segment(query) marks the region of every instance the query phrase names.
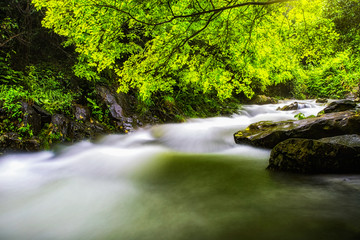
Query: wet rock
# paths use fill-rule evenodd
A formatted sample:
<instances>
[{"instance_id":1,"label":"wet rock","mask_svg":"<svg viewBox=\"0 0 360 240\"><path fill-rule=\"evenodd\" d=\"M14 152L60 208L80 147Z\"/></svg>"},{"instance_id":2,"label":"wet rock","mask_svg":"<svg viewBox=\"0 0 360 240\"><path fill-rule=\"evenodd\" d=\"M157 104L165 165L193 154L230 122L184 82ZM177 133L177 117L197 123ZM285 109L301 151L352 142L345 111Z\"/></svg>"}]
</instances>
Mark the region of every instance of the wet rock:
<instances>
[{"instance_id":1,"label":"wet rock","mask_svg":"<svg viewBox=\"0 0 360 240\"><path fill-rule=\"evenodd\" d=\"M135 103L135 99L131 96L127 95L123 93L117 93L107 88L99 85L96 89L101 102L103 102L107 107L113 120L113 124L118 132L126 133L134 130L137 126L141 126L142 122L138 119L134 113Z\"/></svg>"},{"instance_id":2,"label":"wet rock","mask_svg":"<svg viewBox=\"0 0 360 240\"><path fill-rule=\"evenodd\" d=\"M109 132L107 128L104 126L98 123L93 123L87 122L83 123L81 122L71 121L69 125L69 129L68 138L70 138L72 142L74 142L86 139L93 139L101 135L105 134Z\"/></svg>"},{"instance_id":3,"label":"wet rock","mask_svg":"<svg viewBox=\"0 0 360 240\"><path fill-rule=\"evenodd\" d=\"M288 105L286 105L281 108L280 107L276 110L285 111L289 111L301 109L310 107L310 105L308 104L295 102L293 103L292 103Z\"/></svg>"},{"instance_id":4,"label":"wet rock","mask_svg":"<svg viewBox=\"0 0 360 240\"><path fill-rule=\"evenodd\" d=\"M41 122L41 115L36 112L32 105L26 102L21 102L23 115L23 123L25 127L29 125L30 125L31 131L32 129L34 135L36 135L40 133L42 127Z\"/></svg>"},{"instance_id":5,"label":"wet rock","mask_svg":"<svg viewBox=\"0 0 360 240\"><path fill-rule=\"evenodd\" d=\"M235 142L239 144L248 144L259 147L272 148L279 143L290 138L302 138L317 139L348 134L356 134L360 132L360 115L353 111L347 111L345 112L338 112L326 114L319 117L310 118L293 121L295 120L276 122L260 122L252 124L244 130L239 131L234 134Z\"/></svg>"},{"instance_id":6,"label":"wet rock","mask_svg":"<svg viewBox=\"0 0 360 240\"><path fill-rule=\"evenodd\" d=\"M343 112L342 111L352 110L355 109L357 105L356 102L355 102L351 100L338 100L340 101L335 101L330 103L324 110L324 113Z\"/></svg>"},{"instance_id":7,"label":"wet rock","mask_svg":"<svg viewBox=\"0 0 360 240\"><path fill-rule=\"evenodd\" d=\"M360 173L360 135L343 135L341 136L331 137L317 140L309 139L293 138L285 140L274 147L271 153L268 169L304 173Z\"/></svg>"},{"instance_id":8,"label":"wet rock","mask_svg":"<svg viewBox=\"0 0 360 240\"><path fill-rule=\"evenodd\" d=\"M80 105L81 104L74 104L73 107L74 115L76 120L81 121L89 121L90 119L90 111L88 107Z\"/></svg>"},{"instance_id":9,"label":"wet rock","mask_svg":"<svg viewBox=\"0 0 360 240\"><path fill-rule=\"evenodd\" d=\"M53 128L50 134L55 134L60 142L65 141L69 133L70 127L70 120L62 114L56 114L52 116L51 125L52 123L52 128Z\"/></svg>"},{"instance_id":10,"label":"wet rock","mask_svg":"<svg viewBox=\"0 0 360 240\"><path fill-rule=\"evenodd\" d=\"M59 142L75 142L86 139L93 139L99 136L110 132L104 125L93 121L88 121L84 122L80 121L74 121L69 119L61 114L55 114L52 119L52 129L50 133L56 136L56 140Z\"/></svg>"},{"instance_id":11,"label":"wet rock","mask_svg":"<svg viewBox=\"0 0 360 240\"><path fill-rule=\"evenodd\" d=\"M122 119L124 116L123 109L121 105L119 103L118 99L115 94L105 87L101 86L100 85L97 89L98 94L101 98L101 100L105 103L109 110L112 117L118 120L122 120Z\"/></svg>"},{"instance_id":12,"label":"wet rock","mask_svg":"<svg viewBox=\"0 0 360 240\"><path fill-rule=\"evenodd\" d=\"M253 99L252 98L251 103L254 104L260 105L269 104L273 104L277 103L277 100L274 99L270 97L268 97L264 95L258 95Z\"/></svg>"},{"instance_id":13,"label":"wet rock","mask_svg":"<svg viewBox=\"0 0 360 240\"><path fill-rule=\"evenodd\" d=\"M52 117L50 113L43 109L39 106L35 104L34 103L33 108L41 117L41 126L43 127L46 123L50 123Z\"/></svg>"},{"instance_id":14,"label":"wet rock","mask_svg":"<svg viewBox=\"0 0 360 240\"><path fill-rule=\"evenodd\" d=\"M19 151L39 151L41 147L39 139L35 138L35 137L28 139L24 139L20 137L17 133L5 133L0 136L0 153L12 152Z\"/></svg>"},{"instance_id":15,"label":"wet rock","mask_svg":"<svg viewBox=\"0 0 360 240\"><path fill-rule=\"evenodd\" d=\"M317 100L316 98L316 103L326 103L329 101L325 98L318 98Z\"/></svg>"}]
</instances>

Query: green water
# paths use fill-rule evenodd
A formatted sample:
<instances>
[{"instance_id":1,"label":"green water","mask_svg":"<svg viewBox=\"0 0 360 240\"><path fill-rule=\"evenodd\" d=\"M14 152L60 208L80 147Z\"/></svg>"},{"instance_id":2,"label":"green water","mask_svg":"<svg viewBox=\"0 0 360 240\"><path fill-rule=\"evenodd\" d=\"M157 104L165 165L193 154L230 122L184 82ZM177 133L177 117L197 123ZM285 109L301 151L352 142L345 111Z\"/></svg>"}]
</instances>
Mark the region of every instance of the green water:
<instances>
[{"instance_id":1,"label":"green water","mask_svg":"<svg viewBox=\"0 0 360 240\"><path fill-rule=\"evenodd\" d=\"M268 115L249 117L240 116L229 119L212 119L177 125L158 126L153 130L146 130L125 136L109 136L95 144L84 142L65 149L59 153L45 152L34 154L15 154L0 158L0 240L233 240L280 240L284 239L299 240L337 240L360 239L360 175L302 175L265 171L271 151L233 144L231 133L255 120L268 119L272 116L284 118L292 113L277 113L278 104L265 109Z\"/></svg>"}]
</instances>

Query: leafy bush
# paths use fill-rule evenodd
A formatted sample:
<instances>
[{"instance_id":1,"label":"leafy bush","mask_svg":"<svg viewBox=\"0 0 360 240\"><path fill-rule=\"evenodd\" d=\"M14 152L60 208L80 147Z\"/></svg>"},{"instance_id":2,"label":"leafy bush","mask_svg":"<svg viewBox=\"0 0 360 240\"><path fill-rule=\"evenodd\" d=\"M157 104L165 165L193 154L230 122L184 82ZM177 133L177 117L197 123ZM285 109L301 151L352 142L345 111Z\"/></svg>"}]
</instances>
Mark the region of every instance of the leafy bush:
<instances>
[{"instance_id":1,"label":"leafy bush","mask_svg":"<svg viewBox=\"0 0 360 240\"><path fill-rule=\"evenodd\" d=\"M344 98L345 95L354 91L359 83L360 75L359 71L360 67L359 58L350 54L350 51L343 51L345 52L340 52L334 57L324 59L318 66L309 66L308 69L298 69L297 72L296 88L294 90L294 95L299 98L301 98L301 94L305 94L308 97Z\"/></svg>"},{"instance_id":2,"label":"leafy bush","mask_svg":"<svg viewBox=\"0 0 360 240\"><path fill-rule=\"evenodd\" d=\"M52 114L56 112L67 112L70 110L71 104L77 96L77 94L67 87L68 80L65 75L65 74L60 71L55 71L48 67L47 66L43 67L29 66L27 70L27 75L24 79L24 84L28 90L30 94L32 100L39 105Z\"/></svg>"}]
</instances>

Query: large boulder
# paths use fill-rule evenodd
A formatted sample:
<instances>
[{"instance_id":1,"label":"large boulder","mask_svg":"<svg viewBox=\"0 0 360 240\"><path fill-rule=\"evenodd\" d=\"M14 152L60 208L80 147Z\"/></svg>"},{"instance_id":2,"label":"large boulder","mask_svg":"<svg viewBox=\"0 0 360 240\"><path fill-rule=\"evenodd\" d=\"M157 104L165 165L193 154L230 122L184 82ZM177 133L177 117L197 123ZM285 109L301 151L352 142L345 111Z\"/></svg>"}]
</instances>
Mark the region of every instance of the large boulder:
<instances>
[{"instance_id":1,"label":"large boulder","mask_svg":"<svg viewBox=\"0 0 360 240\"><path fill-rule=\"evenodd\" d=\"M278 144L272 149L268 169L304 173L360 173L360 135L343 135L334 137L319 139L319 140L295 138L288 139Z\"/></svg>"},{"instance_id":2,"label":"large boulder","mask_svg":"<svg viewBox=\"0 0 360 240\"><path fill-rule=\"evenodd\" d=\"M235 142L239 144L248 144L260 147L271 148L275 147L279 143L290 138L301 138L318 139L322 138L348 134L355 134L360 133L360 115L353 111L347 111L345 112L340 112L325 114L319 117L309 118L295 121L293 120L277 122L260 122L252 124L244 130L239 131L234 134Z\"/></svg>"},{"instance_id":3,"label":"large boulder","mask_svg":"<svg viewBox=\"0 0 360 240\"><path fill-rule=\"evenodd\" d=\"M325 114L326 113L340 112L344 111L351 110L355 109L357 105L356 102L355 102L351 100L339 100L337 101L332 102L323 110Z\"/></svg>"}]
</instances>

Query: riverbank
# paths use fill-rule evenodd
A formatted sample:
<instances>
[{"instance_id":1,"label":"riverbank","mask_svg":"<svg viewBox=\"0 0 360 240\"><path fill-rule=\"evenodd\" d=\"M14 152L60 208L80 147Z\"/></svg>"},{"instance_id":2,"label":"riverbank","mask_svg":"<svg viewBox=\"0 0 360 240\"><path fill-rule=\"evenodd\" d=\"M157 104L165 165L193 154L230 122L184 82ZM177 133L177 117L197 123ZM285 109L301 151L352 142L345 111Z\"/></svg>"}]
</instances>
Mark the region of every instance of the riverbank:
<instances>
[{"instance_id":1,"label":"riverbank","mask_svg":"<svg viewBox=\"0 0 360 240\"><path fill-rule=\"evenodd\" d=\"M146 106L131 93L126 94L116 92L116 86L110 87L101 85L94 87L91 93L86 96L78 97L65 108L64 101L61 108L55 108L51 105L42 104L33 98L27 98L20 92L12 93L9 88L2 91L0 97L0 154L8 152L29 152L49 149L57 144L72 144L84 140L94 140L104 135L111 134L126 134L148 125L182 122L191 117L207 117L233 114L238 110L239 106L238 100L232 99L221 104L206 102L207 97L198 97L199 104L190 99L188 104L183 101L177 101L167 98L151 105Z\"/></svg>"}]
</instances>

